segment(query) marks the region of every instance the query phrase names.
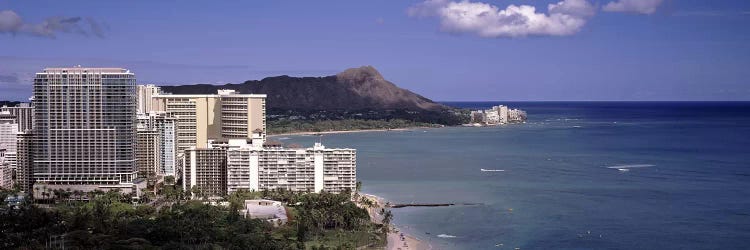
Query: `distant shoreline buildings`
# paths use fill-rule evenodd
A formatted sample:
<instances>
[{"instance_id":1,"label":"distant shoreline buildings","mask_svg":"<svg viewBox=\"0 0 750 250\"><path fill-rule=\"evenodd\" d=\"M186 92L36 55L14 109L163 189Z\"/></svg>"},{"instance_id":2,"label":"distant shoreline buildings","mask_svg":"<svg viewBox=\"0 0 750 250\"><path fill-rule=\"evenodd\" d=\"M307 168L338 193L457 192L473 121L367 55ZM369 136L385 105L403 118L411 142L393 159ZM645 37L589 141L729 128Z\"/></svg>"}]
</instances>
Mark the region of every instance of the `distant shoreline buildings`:
<instances>
[{"instance_id":1,"label":"distant shoreline buildings","mask_svg":"<svg viewBox=\"0 0 750 250\"><path fill-rule=\"evenodd\" d=\"M525 122L527 118L527 114L525 111L518 109L510 109L509 107L502 105L498 105L486 110L479 110L471 111L471 122L469 125L475 126L498 125L517 123L521 123Z\"/></svg>"},{"instance_id":2,"label":"distant shoreline buildings","mask_svg":"<svg viewBox=\"0 0 750 250\"><path fill-rule=\"evenodd\" d=\"M311 148L287 148L278 143L266 141L266 94L239 94L232 90L219 90L217 94L201 95L176 95L162 92L159 87L152 85L137 85L134 72L120 68L87 68L78 66L69 68L47 68L35 75L32 102L14 107L3 107L0 111L0 188L11 188L14 183L23 191L34 194L35 200L51 194L50 190L70 190L74 191L113 190L139 195L142 190L170 177L187 191L191 191L194 198L223 196L239 190L256 191L282 189L305 192L340 192L356 188L356 149L327 148L318 142Z\"/></svg>"}]
</instances>

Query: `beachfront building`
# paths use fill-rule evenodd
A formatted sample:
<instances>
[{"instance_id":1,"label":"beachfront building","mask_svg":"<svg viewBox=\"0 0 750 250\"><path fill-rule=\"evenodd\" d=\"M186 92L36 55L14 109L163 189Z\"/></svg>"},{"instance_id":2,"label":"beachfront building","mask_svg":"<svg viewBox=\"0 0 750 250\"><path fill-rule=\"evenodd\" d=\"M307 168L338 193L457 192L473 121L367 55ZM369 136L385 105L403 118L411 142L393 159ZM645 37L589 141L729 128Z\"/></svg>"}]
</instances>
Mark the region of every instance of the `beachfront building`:
<instances>
[{"instance_id":1,"label":"beachfront building","mask_svg":"<svg viewBox=\"0 0 750 250\"><path fill-rule=\"evenodd\" d=\"M509 109L507 106L501 105L499 106L497 106L493 107L493 110L498 113L499 119L499 123L503 124L507 124L509 121Z\"/></svg>"},{"instance_id":2,"label":"beachfront building","mask_svg":"<svg viewBox=\"0 0 750 250\"><path fill-rule=\"evenodd\" d=\"M346 189L353 190L356 186L356 150L345 148L326 148L318 142L312 148L286 148L277 143L269 142L263 143L259 135L256 135L251 144L247 144L245 140L230 140L227 152L227 192L231 193L241 189L248 190L266 190L285 189L293 191L314 192L319 192L323 191L337 193Z\"/></svg>"},{"instance_id":3,"label":"beachfront building","mask_svg":"<svg viewBox=\"0 0 750 250\"><path fill-rule=\"evenodd\" d=\"M14 107L4 106L0 108L0 113L4 113L6 112L13 116L16 124L18 125L18 132L23 132L32 130L33 124L33 106L29 103L21 103Z\"/></svg>"},{"instance_id":4,"label":"beachfront building","mask_svg":"<svg viewBox=\"0 0 750 250\"><path fill-rule=\"evenodd\" d=\"M517 109L513 109L508 112L508 122L512 122L510 123L517 122L524 122L527 118L527 113L524 111Z\"/></svg>"},{"instance_id":5,"label":"beachfront building","mask_svg":"<svg viewBox=\"0 0 750 250\"><path fill-rule=\"evenodd\" d=\"M178 154L176 146L177 138L177 119L173 114L165 112L152 111L146 114L138 114L138 130L142 132L144 138L138 138L146 141L146 134L154 133L155 138L149 140L156 145L146 146L154 149L149 151L155 154L154 164L158 164L154 168L155 175L166 176L177 176L177 160Z\"/></svg>"},{"instance_id":6,"label":"beachfront building","mask_svg":"<svg viewBox=\"0 0 750 250\"><path fill-rule=\"evenodd\" d=\"M69 68L47 68L36 74L34 81L34 113L33 132L35 136L33 170L35 185L45 185L45 188L86 190L118 188L126 192L132 189L136 175L136 132L135 75L130 70L119 68L85 68L81 66Z\"/></svg>"},{"instance_id":7,"label":"beachfront building","mask_svg":"<svg viewBox=\"0 0 750 250\"><path fill-rule=\"evenodd\" d=\"M494 109L489 110L485 111L485 122L489 124L499 124L501 120L499 113Z\"/></svg>"},{"instance_id":8,"label":"beachfront building","mask_svg":"<svg viewBox=\"0 0 750 250\"><path fill-rule=\"evenodd\" d=\"M495 125L513 123L520 123L526 121L526 112L518 109L510 109L504 105L498 105L486 110L477 110L471 112L471 120L473 124Z\"/></svg>"},{"instance_id":9,"label":"beachfront building","mask_svg":"<svg viewBox=\"0 0 750 250\"><path fill-rule=\"evenodd\" d=\"M207 148L208 140L242 139L240 138L250 139L253 131L260 130L265 139L266 127L265 105L266 94L239 94L232 90L219 90L217 94L209 95L188 95L158 94L152 96L153 110L171 113L177 118L177 149L179 154L192 147L199 148Z\"/></svg>"}]
</instances>

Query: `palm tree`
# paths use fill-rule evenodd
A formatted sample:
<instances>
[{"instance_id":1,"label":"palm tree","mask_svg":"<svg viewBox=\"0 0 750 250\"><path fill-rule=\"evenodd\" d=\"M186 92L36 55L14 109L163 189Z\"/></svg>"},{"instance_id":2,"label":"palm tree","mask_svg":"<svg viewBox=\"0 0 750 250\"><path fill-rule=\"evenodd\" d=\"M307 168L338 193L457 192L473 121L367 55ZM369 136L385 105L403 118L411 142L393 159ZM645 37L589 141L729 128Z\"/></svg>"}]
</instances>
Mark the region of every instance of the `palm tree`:
<instances>
[{"instance_id":1,"label":"palm tree","mask_svg":"<svg viewBox=\"0 0 750 250\"><path fill-rule=\"evenodd\" d=\"M390 231L390 222L392 221L393 217L393 215L391 211L387 209L383 215L382 221L383 227L384 232L387 233Z\"/></svg>"}]
</instances>

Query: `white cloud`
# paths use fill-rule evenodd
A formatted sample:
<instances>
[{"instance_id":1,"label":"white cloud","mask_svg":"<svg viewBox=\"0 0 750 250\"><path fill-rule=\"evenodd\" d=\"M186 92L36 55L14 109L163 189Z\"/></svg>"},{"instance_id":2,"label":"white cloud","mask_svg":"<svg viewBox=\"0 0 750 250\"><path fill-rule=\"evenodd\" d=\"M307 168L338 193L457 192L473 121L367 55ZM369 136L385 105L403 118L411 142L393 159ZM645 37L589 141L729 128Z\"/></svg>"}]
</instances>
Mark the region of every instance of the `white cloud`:
<instances>
[{"instance_id":1,"label":"white cloud","mask_svg":"<svg viewBox=\"0 0 750 250\"><path fill-rule=\"evenodd\" d=\"M597 10L586 0L566 0L553 4L548 5L548 13L537 12L535 6L523 5L509 5L504 10L490 4L465 0L458 2L443 0L428 0L409 8L408 15L418 17L439 17L442 30L447 32L475 34L482 37L511 37L540 36L563 36L575 34L584 26L588 18L594 15Z\"/></svg>"},{"instance_id":2,"label":"white cloud","mask_svg":"<svg viewBox=\"0 0 750 250\"><path fill-rule=\"evenodd\" d=\"M596 12L596 8L590 3L586 0L566 0L557 3L548 5L548 9L550 14L554 14L556 13L582 17L588 17L593 16Z\"/></svg>"},{"instance_id":3,"label":"white cloud","mask_svg":"<svg viewBox=\"0 0 750 250\"><path fill-rule=\"evenodd\" d=\"M104 26L91 18L84 19L80 17L52 17L46 18L42 23L25 23L18 14L11 10L2 10L0 13L0 34L5 33L9 33L13 35L20 34L51 38L55 38L58 33L73 33L87 36L92 35L102 38L104 37ZM85 26L87 22L88 28Z\"/></svg>"},{"instance_id":4,"label":"white cloud","mask_svg":"<svg viewBox=\"0 0 750 250\"><path fill-rule=\"evenodd\" d=\"M609 12L629 12L643 14L651 14L656 12L657 7L663 3L663 0L618 0L616 1L607 3L602 9Z\"/></svg>"}]
</instances>

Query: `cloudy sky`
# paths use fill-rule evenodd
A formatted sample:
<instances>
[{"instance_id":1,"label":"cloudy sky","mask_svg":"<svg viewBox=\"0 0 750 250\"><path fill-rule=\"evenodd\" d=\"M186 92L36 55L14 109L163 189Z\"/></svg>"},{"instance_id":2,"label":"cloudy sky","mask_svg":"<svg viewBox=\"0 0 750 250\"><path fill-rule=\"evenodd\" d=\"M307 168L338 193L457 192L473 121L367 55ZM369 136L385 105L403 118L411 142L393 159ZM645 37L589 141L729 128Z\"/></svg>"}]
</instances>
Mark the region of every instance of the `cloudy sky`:
<instances>
[{"instance_id":1,"label":"cloudy sky","mask_svg":"<svg viewBox=\"0 0 750 250\"><path fill-rule=\"evenodd\" d=\"M435 100L450 101L521 100L750 100L750 1L741 0L450 0L407 1L134 1L0 1L0 99L25 100L31 93L32 74L46 67L82 65L92 67L124 67L134 71L140 83L173 84L202 83L234 83L276 75L311 76L331 75L350 67L373 65L390 81Z\"/></svg>"}]
</instances>

